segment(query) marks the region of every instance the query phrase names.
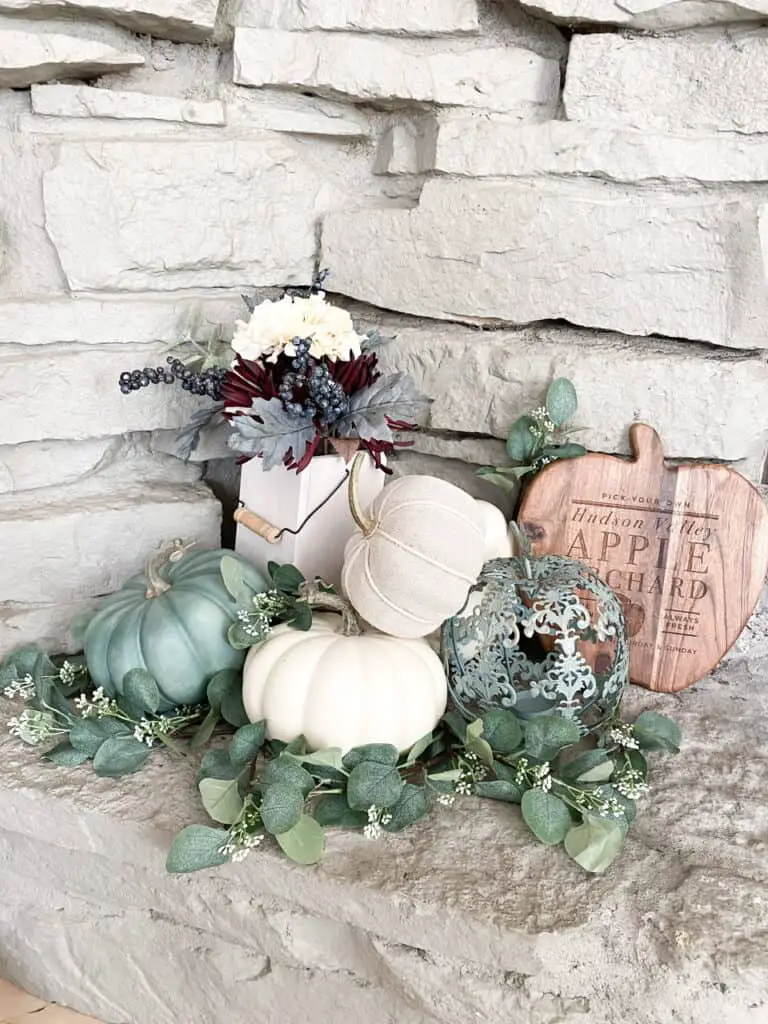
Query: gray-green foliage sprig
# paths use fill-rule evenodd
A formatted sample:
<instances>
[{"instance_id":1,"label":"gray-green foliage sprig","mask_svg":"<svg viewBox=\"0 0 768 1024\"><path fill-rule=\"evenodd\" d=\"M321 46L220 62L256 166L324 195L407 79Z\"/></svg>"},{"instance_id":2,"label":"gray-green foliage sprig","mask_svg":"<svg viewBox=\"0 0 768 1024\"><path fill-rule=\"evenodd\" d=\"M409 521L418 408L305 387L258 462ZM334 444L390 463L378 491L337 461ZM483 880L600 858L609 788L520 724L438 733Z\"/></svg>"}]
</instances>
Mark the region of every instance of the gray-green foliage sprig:
<instances>
[{"instance_id":1,"label":"gray-green foliage sprig","mask_svg":"<svg viewBox=\"0 0 768 1024\"><path fill-rule=\"evenodd\" d=\"M302 737L289 744L266 740L266 722L251 723L236 731L228 749L208 751L201 764L198 785L203 805L212 820L226 828L190 825L175 837L166 863L169 872L189 872L243 859L269 836L294 862L314 864L323 858L326 828L358 829L369 839L401 830L430 813L435 805L451 806L457 798L471 795L520 805L522 817L534 836L548 846L563 844L567 854L588 872L603 872L619 854L637 810L636 799L647 790L647 765L643 751L679 751L680 733L674 722L662 715L645 711L633 725L614 719L601 729L597 746L585 750L577 724L552 713L524 722L511 711L498 709L469 724L454 714L447 714L436 731L421 739L405 757L388 744L371 744L343 752L335 748L310 752Z\"/></svg>"},{"instance_id":2,"label":"gray-green foliage sprig","mask_svg":"<svg viewBox=\"0 0 768 1024\"><path fill-rule=\"evenodd\" d=\"M583 446L566 440L576 428L569 425L578 409L578 397L574 386L568 378L557 378L549 385L544 404L521 416L510 427L506 444L507 452L511 460L518 464L512 467L482 467L477 474L508 490L516 490L517 482L540 471L554 461L578 457L587 453Z\"/></svg>"},{"instance_id":3,"label":"gray-green foliage sprig","mask_svg":"<svg viewBox=\"0 0 768 1024\"><path fill-rule=\"evenodd\" d=\"M73 767L91 760L96 774L106 777L116 777L136 771L147 761L156 742L184 753L184 748L172 737L199 722L207 709L202 706L178 708L168 712L159 712L161 697L156 680L145 670L138 668L127 672L122 682L122 692L117 698L107 696L101 687L94 687L82 656L51 659L38 645L29 645L10 654L0 666L0 688L7 698L24 700L24 709L8 721L9 732L29 745L40 746L55 740L55 745L43 751L42 757L58 766ZM232 672L230 684L239 696L239 676Z\"/></svg>"}]
</instances>

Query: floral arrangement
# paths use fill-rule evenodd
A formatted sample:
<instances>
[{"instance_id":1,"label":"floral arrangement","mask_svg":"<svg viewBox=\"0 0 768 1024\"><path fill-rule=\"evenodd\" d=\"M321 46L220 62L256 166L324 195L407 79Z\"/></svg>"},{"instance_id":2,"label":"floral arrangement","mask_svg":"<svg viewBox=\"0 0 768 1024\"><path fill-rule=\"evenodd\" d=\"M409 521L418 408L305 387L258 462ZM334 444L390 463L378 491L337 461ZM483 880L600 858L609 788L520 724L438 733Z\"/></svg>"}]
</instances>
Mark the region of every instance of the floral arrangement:
<instances>
[{"instance_id":1,"label":"floral arrangement","mask_svg":"<svg viewBox=\"0 0 768 1024\"><path fill-rule=\"evenodd\" d=\"M519 806L524 822L537 839L550 847L562 843L566 853L588 872L603 872L619 854L637 810L637 800L648 790L647 752L679 752L680 730L669 718L647 710L631 725L616 714L585 740L576 722L552 713L523 721L511 709L491 709L471 723L450 712L403 757L393 746L382 744L310 752L302 736L288 744L266 738L266 722L249 722L243 706L240 672L222 670L208 682L206 704L161 713L158 683L143 669L133 669L123 678L121 695L112 699L93 686L82 658L53 658L31 645L13 653L0 666L0 692L26 705L8 724L12 733L28 745L53 744L42 756L58 766L73 767L90 761L97 775L115 778L138 770L160 745L184 757L206 748L196 777L201 802L215 826L189 825L175 837L166 861L169 872L188 872L240 860L268 838L296 863L313 864L323 857L327 828L350 828L373 840L387 832L398 832L438 808L452 807L457 798L481 797ZM245 594L232 566L223 558L220 574L241 609L230 630L230 643L240 649L262 642L278 622L304 631L312 626L312 609L304 577L292 566L269 565L273 587L263 594Z\"/></svg>"},{"instance_id":2,"label":"floral arrangement","mask_svg":"<svg viewBox=\"0 0 768 1024\"><path fill-rule=\"evenodd\" d=\"M230 344L215 343L205 351L194 345L187 360L169 354L166 365L122 372L119 383L123 395L157 383L179 383L183 389L211 400L182 432L179 455L188 459L199 440L201 429L217 416L223 416L233 429L228 444L246 457L261 456L265 470L281 464L300 473L314 456L334 450L346 456L358 448L368 451L378 467L384 469L381 457L411 442L396 439L395 433L414 430L425 418L430 401L418 392L411 378L402 372L384 375L378 370L376 348L385 342L378 333L358 334L349 312L328 302L322 288L327 272L323 271L307 289L286 289L280 299L256 301L243 295L250 314L248 320L237 320Z\"/></svg>"}]
</instances>

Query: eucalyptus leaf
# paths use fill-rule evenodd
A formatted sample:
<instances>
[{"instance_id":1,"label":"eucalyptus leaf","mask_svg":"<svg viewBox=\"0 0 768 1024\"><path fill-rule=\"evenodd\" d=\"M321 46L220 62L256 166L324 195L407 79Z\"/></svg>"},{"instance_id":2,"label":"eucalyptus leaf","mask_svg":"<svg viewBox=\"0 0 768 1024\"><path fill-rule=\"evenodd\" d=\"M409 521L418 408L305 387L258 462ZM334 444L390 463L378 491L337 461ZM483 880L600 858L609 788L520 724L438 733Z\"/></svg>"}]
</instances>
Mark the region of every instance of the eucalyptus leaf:
<instances>
[{"instance_id":1,"label":"eucalyptus leaf","mask_svg":"<svg viewBox=\"0 0 768 1024\"><path fill-rule=\"evenodd\" d=\"M314 788L314 780L311 774L288 753L283 753L267 764L260 778L261 785L265 788L277 784L283 784L298 790L306 797Z\"/></svg>"},{"instance_id":2,"label":"eucalyptus leaf","mask_svg":"<svg viewBox=\"0 0 768 1024\"><path fill-rule=\"evenodd\" d=\"M627 758L631 767L636 771L640 773L642 781L647 780L648 768L646 759L640 750L629 750L624 753Z\"/></svg>"},{"instance_id":3,"label":"eucalyptus leaf","mask_svg":"<svg viewBox=\"0 0 768 1024\"><path fill-rule=\"evenodd\" d=\"M517 804L520 804L524 793L523 787L512 781L497 779L498 780L483 781L476 783L474 789L475 794L480 797Z\"/></svg>"},{"instance_id":4,"label":"eucalyptus leaf","mask_svg":"<svg viewBox=\"0 0 768 1024\"><path fill-rule=\"evenodd\" d=\"M567 806L560 798L539 788L526 790L521 799L521 809L524 820L536 837L545 845L555 845L563 841L572 825L571 816Z\"/></svg>"},{"instance_id":5,"label":"eucalyptus leaf","mask_svg":"<svg viewBox=\"0 0 768 1024\"><path fill-rule=\"evenodd\" d=\"M142 710L143 713L156 713L160 705L161 697L157 683L153 676L145 670L140 668L135 668L126 673L122 681L122 692L124 699Z\"/></svg>"},{"instance_id":6,"label":"eucalyptus leaf","mask_svg":"<svg viewBox=\"0 0 768 1024\"><path fill-rule=\"evenodd\" d=\"M132 730L124 723L112 718L86 718L76 719L72 724L69 734L69 743L87 757L93 757L105 741L111 737L122 735L132 735Z\"/></svg>"},{"instance_id":7,"label":"eucalyptus leaf","mask_svg":"<svg viewBox=\"0 0 768 1024\"><path fill-rule=\"evenodd\" d=\"M222 749L208 750L202 760L195 780L199 783L202 778L211 778L229 780L238 778L244 770L232 765L228 752Z\"/></svg>"},{"instance_id":8,"label":"eucalyptus leaf","mask_svg":"<svg viewBox=\"0 0 768 1024\"><path fill-rule=\"evenodd\" d=\"M249 720L243 704L242 691L242 685L238 677L238 685L225 694L221 704L221 715L228 724L236 728L243 726L248 724Z\"/></svg>"},{"instance_id":9,"label":"eucalyptus leaf","mask_svg":"<svg viewBox=\"0 0 768 1024\"><path fill-rule=\"evenodd\" d=\"M354 809L365 810L372 806L380 808L390 808L399 800L404 783L398 771L389 765L372 761L365 761L358 764L352 769L347 786L347 797L349 805Z\"/></svg>"},{"instance_id":10,"label":"eucalyptus leaf","mask_svg":"<svg viewBox=\"0 0 768 1024\"><path fill-rule=\"evenodd\" d=\"M519 721L513 712L503 709L491 709L482 716L483 731L482 735L495 753L509 754L518 749L523 742L523 731Z\"/></svg>"},{"instance_id":11,"label":"eucalyptus leaf","mask_svg":"<svg viewBox=\"0 0 768 1024\"><path fill-rule=\"evenodd\" d=\"M460 716L453 712L447 712L443 717L442 722L450 731L457 738L462 742L466 741L467 729L467 722Z\"/></svg>"},{"instance_id":12,"label":"eucalyptus leaf","mask_svg":"<svg viewBox=\"0 0 768 1024\"><path fill-rule=\"evenodd\" d=\"M343 764L343 752L341 748L335 747L323 749L306 754L300 754L288 753L287 755L298 762L321 768L329 767L340 773L346 775Z\"/></svg>"},{"instance_id":13,"label":"eucalyptus leaf","mask_svg":"<svg viewBox=\"0 0 768 1024\"><path fill-rule=\"evenodd\" d=\"M454 782L458 780L461 774L460 769L450 769L427 775L430 781L439 781Z\"/></svg>"},{"instance_id":14,"label":"eucalyptus leaf","mask_svg":"<svg viewBox=\"0 0 768 1024\"><path fill-rule=\"evenodd\" d=\"M203 805L209 816L215 821L229 825L234 824L239 818L242 812L244 804L244 798L239 793L237 780L223 780L212 778L205 778L200 780L198 787Z\"/></svg>"},{"instance_id":15,"label":"eucalyptus leaf","mask_svg":"<svg viewBox=\"0 0 768 1024\"><path fill-rule=\"evenodd\" d=\"M513 461L525 464L529 463L535 452L537 440L531 428L537 427L535 422L529 415L522 415L510 427L506 443L506 449L509 456Z\"/></svg>"},{"instance_id":16,"label":"eucalyptus leaf","mask_svg":"<svg viewBox=\"0 0 768 1024\"><path fill-rule=\"evenodd\" d=\"M291 618L287 620L290 626L296 630L305 632L310 630L313 622L313 614L310 605L305 601L296 601L293 607L293 614Z\"/></svg>"},{"instance_id":17,"label":"eucalyptus leaf","mask_svg":"<svg viewBox=\"0 0 768 1024\"><path fill-rule=\"evenodd\" d=\"M363 762L374 762L385 765L394 766L398 763L399 755L397 748L390 744L368 744L352 748L343 756L342 763L343 767L350 771Z\"/></svg>"},{"instance_id":18,"label":"eucalyptus leaf","mask_svg":"<svg viewBox=\"0 0 768 1024\"><path fill-rule=\"evenodd\" d=\"M305 577L296 567L290 564L279 564L272 562L268 562L268 569L274 588L283 594L290 596L294 596L298 595L301 584L305 582Z\"/></svg>"},{"instance_id":19,"label":"eucalyptus leaf","mask_svg":"<svg viewBox=\"0 0 768 1024\"><path fill-rule=\"evenodd\" d=\"M482 736L483 730L483 721L479 719L467 725L465 745L467 751L474 754L483 764L490 768L493 766L493 752L487 740Z\"/></svg>"},{"instance_id":20,"label":"eucalyptus leaf","mask_svg":"<svg viewBox=\"0 0 768 1024\"><path fill-rule=\"evenodd\" d=\"M562 427L572 419L578 408L578 400L575 387L569 379L561 377L553 380L548 389L545 401L548 416L557 427Z\"/></svg>"},{"instance_id":21,"label":"eucalyptus leaf","mask_svg":"<svg viewBox=\"0 0 768 1024\"><path fill-rule=\"evenodd\" d=\"M519 488L519 477L530 471L531 467L515 467L515 472L509 474L494 470L493 466L486 469L478 470L478 475L490 483L501 488L507 495L516 494ZM517 471L523 469L523 474Z\"/></svg>"},{"instance_id":22,"label":"eucalyptus leaf","mask_svg":"<svg viewBox=\"0 0 768 1024\"><path fill-rule=\"evenodd\" d=\"M218 852L226 844L228 832L224 830L200 825L192 825L185 828L174 838L166 860L166 870L170 873L179 873L192 872L222 865L228 861L229 857Z\"/></svg>"},{"instance_id":23,"label":"eucalyptus leaf","mask_svg":"<svg viewBox=\"0 0 768 1024\"><path fill-rule=\"evenodd\" d=\"M641 749L646 750L661 750L673 753L679 753L682 740L681 730L675 722L663 714L651 711L644 711L633 725L633 733Z\"/></svg>"},{"instance_id":24,"label":"eucalyptus leaf","mask_svg":"<svg viewBox=\"0 0 768 1024\"><path fill-rule=\"evenodd\" d=\"M314 816L318 823L324 827L355 828L364 828L368 821L366 812L350 808L345 793L322 795L317 801L314 811Z\"/></svg>"},{"instance_id":25,"label":"eucalyptus leaf","mask_svg":"<svg viewBox=\"0 0 768 1024\"><path fill-rule=\"evenodd\" d=\"M565 443L559 445L545 446L539 454L540 457L563 460L575 458L583 456L587 454L587 450L584 446L574 443Z\"/></svg>"},{"instance_id":26,"label":"eucalyptus leaf","mask_svg":"<svg viewBox=\"0 0 768 1024\"><path fill-rule=\"evenodd\" d=\"M190 749L195 750L205 746L211 738L220 719L219 712L211 707L205 717L196 730L189 743Z\"/></svg>"},{"instance_id":27,"label":"eucalyptus leaf","mask_svg":"<svg viewBox=\"0 0 768 1024\"><path fill-rule=\"evenodd\" d=\"M266 720L253 723L249 723L238 728L229 746L229 755L233 765L242 768L255 758L264 744L266 735Z\"/></svg>"},{"instance_id":28,"label":"eucalyptus leaf","mask_svg":"<svg viewBox=\"0 0 768 1024\"><path fill-rule=\"evenodd\" d=\"M304 795L300 789L286 784L276 783L263 789L260 811L265 829L275 836L291 829L301 818L304 808Z\"/></svg>"},{"instance_id":29,"label":"eucalyptus leaf","mask_svg":"<svg viewBox=\"0 0 768 1024\"><path fill-rule=\"evenodd\" d=\"M399 832L421 818L425 817L430 812L432 804L428 791L422 786L406 783L403 787L398 801L390 808L391 820L382 826L387 832Z\"/></svg>"},{"instance_id":30,"label":"eucalyptus leaf","mask_svg":"<svg viewBox=\"0 0 768 1024\"><path fill-rule=\"evenodd\" d=\"M59 721L69 723L75 719L72 710L67 700L56 684L55 679L58 675L56 668L45 653L41 652L37 656L32 673L35 685L36 701L40 709L53 712Z\"/></svg>"},{"instance_id":31,"label":"eucalyptus leaf","mask_svg":"<svg viewBox=\"0 0 768 1024\"><path fill-rule=\"evenodd\" d=\"M117 777L131 773L139 769L149 757L151 752L149 747L131 736L117 736L105 740L96 753L93 760L93 767L96 774L103 777Z\"/></svg>"},{"instance_id":32,"label":"eucalyptus leaf","mask_svg":"<svg viewBox=\"0 0 768 1024\"><path fill-rule=\"evenodd\" d=\"M564 839L565 852L585 870L592 873L601 873L607 869L620 853L624 839L622 829L615 821L590 815L585 815L583 824L572 827Z\"/></svg>"},{"instance_id":33,"label":"eucalyptus leaf","mask_svg":"<svg viewBox=\"0 0 768 1024\"><path fill-rule=\"evenodd\" d=\"M434 734L430 732L419 739L409 750L406 759L406 764L411 764L417 761L421 755L427 751L434 741Z\"/></svg>"},{"instance_id":34,"label":"eucalyptus leaf","mask_svg":"<svg viewBox=\"0 0 768 1024\"><path fill-rule=\"evenodd\" d=\"M75 767L85 762L88 758L88 754L76 748L66 740L58 744L43 755L43 758L50 761L60 767Z\"/></svg>"},{"instance_id":35,"label":"eucalyptus leaf","mask_svg":"<svg viewBox=\"0 0 768 1024\"><path fill-rule=\"evenodd\" d=\"M581 737L580 729L577 723L555 714L545 714L529 720L525 723L525 750L533 757L545 760L552 760L562 748L577 743Z\"/></svg>"},{"instance_id":36,"label":"eucalyptus leaf","mask_svg":"<svg viewBox=\"0 0 768 1024\"><path fill-rule=\"evenodd\" d=\"M595 766L585 771L577 777L576 782L583 783L604 782L609 780L614 770L614 766L613 762L609 760Z\"/></svg>"},{"instance_id":37,"label":"eucalyptus leaf","mask_svg":"<svg viewBox=\"0 0 768 1024\"><path fill-rule=\"evenodd\" d=\"M247 623L239 620L229 625L227 633L227 639L230 645L237 650L246 650L264 641L269 634L270 628L259 628L257 624Z\"/></svg>"},{"instance_id":38,"label":"eucalyptus leaf","mask_svg":"<svg viewBox=\"0 0 768 1024\"><path fill-rule=\"evenodd\" d=\"M226 589L241 610L250 607L253 595L253 591L246 581L244 568L242 562L230 555L224 555L220 562L220 572Z\"/></svg>"},{"instance_id":39,"label":"eucalyptus leaf","mask_svg":"<svg viewBox=\"0 0 768 1024\"><path fill-rule=\"evenodd\" d=\"M613 762L603 748L598 747L584 752L559 766L556 774L565 781L571 782L576 780L586 772L605 764L609 764L612 772Z\"/></svg>"},{"instance_id":40,"label":"eucalyptus leaf","mask_svg":"<svg viewBox=\"0 0 768 1024\"><path fill-rule=\"evenodd\" d=\"M214 674L207 685L207 699L210 706L213 710L220 711L224 700L230 693L241 687L241 673L234 669L226 669Z\"/></svg>"},{"instance_id":41,"label":"eucalyptus leaf","mask_svg":"<svg viewBox=\"0 0 768 1024\"><path fill-rule=\"evenodd\" d=\"M322 858L325 847L325 839L322 827L315 819L305 813L292 828L288 830L275 835L276 840L285 854L295 863L306 866L318 863Z\"/></svg>"},{"instance_id":42,"label":"eucalyptus leaf","mask_svg":"<svg viewBox=\"0 0 768 1024\"><path fill-rule=\"evenodd\" d=\"M26 675L33 675L39 656L46 654L38 644L28 644L16 649L8 654L5 658L2 664L4 669L14 669L16 674L10 678L22 678Z\"/></svg>"}]
</instances>

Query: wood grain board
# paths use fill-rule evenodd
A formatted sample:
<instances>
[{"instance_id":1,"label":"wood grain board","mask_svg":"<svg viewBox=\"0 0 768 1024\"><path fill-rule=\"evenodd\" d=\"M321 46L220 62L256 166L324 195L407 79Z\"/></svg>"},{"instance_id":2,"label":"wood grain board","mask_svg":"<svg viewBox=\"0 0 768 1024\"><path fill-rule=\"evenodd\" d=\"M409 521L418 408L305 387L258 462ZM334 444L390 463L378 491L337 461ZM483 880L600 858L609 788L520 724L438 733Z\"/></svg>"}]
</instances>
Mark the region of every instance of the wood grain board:
<instances>
[{"instance_id":1,"label":"wood grain board","mask_svg":"<svg viewBox=\"0 0 768 1024\"><path fill-rule=\"evenodd\" d=\"M759 490L737 472L722 465L689 464L671 468L665 463L661 442L653 427L636 422L630 429L633 460L598 453L551 464L533 480L522 502L517 520L531 541L534 554L563 554L590 565L618 593L625 611L630 641L630 679L655 691L674 692L691 685L712 670L737 639L756 606L768 569L768 510Z\"/></svg>"}]
</instances>

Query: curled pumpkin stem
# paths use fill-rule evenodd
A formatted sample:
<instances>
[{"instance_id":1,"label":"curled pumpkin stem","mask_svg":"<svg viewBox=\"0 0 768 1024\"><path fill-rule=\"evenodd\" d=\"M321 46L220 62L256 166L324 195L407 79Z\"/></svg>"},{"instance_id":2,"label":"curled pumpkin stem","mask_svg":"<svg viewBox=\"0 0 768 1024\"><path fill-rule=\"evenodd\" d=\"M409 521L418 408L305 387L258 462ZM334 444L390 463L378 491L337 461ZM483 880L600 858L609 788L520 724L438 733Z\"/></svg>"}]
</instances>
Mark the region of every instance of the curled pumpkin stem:
<instances>
[{"instance_id":1,"label":"curled pumpkin stem","mask_svg":"<svg viewBox=\"0 0 768 1024\"><path fill-rule=\"evenodd\" d=\"M190 548L194 546L194 542L186 544L180 539L175 539L172 545L150 558L147 563L145 572L149 585L144 595L149 599L157 597L171 589L171 584L162 576L161 571L166 565L178 562Z\"/></svg>"},{"instance_id":2,"label":"curled pumpkin stem","mask_svg":"<svg viewBox=\"0 0 768 1024\"><path fill-rule=\"evenodd\" d=\"M317 582L306 581L299 586L300 599L313 608L335 612L342 616L342 627L340 631L344 636L357 636L362 635L363 631L359 618L349 601L339 595L322 591Z\"/></svg>"},{"instance_id":3,"label":"curled pumpkin stem","mask_svg":"<svg viewBox=\"0 0 768 1024\"><path fill-rule=\"evenodd\" d=\"M349 479L348 490L349 507L352 517L359 528L366 536L370 535L375 525L374 521L367 516L361 507L358 497L358 485L360 473L364 462L368 457L367 453L361 451L356 454L352 462Z\"/></svg>"}]
</instances>

